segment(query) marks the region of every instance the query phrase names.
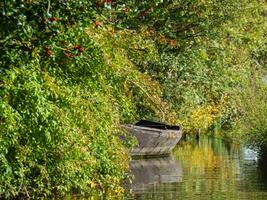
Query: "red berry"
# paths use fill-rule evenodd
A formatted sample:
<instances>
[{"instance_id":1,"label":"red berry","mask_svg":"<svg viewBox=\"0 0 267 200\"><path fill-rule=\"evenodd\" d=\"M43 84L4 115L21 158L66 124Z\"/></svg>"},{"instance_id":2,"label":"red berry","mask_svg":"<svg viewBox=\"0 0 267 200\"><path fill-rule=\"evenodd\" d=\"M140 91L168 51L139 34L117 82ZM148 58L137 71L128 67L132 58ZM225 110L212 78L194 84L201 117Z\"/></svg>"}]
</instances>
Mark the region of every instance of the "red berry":
<instances>
[{"instance_id":1,"label":"red berry","mask_svg":"<svg viewBox=\"0 0 267 200\"><path fill-rule=\"evenodd\" d=\"M140 16L145 17L147 14L147 10L144 10L140 12Z\"/></svg>"},{"instance_id":2,"label":"red berry","mask_svg":"<svg viewBox=\"0 0 267 200\"><path fill-rule=\"evenodd\" d=\"M50 22L55 22L59 21L59 18L54 17L52 17L50 18L49 19Z\"/></svg>"}]
</instances>

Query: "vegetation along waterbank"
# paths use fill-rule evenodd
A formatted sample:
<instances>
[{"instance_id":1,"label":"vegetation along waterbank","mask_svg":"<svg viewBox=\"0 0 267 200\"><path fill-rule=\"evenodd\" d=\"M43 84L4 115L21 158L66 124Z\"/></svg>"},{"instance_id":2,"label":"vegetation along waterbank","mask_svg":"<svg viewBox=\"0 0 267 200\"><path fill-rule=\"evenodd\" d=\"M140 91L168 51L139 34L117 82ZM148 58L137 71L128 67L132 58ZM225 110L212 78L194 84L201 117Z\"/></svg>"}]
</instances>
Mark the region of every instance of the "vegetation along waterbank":
<instances>
[{"instance_id":1,"label":"vegetation along waterbank","mask_svg":"<svg viewBox=\"0 0 267 200\"><path fill-rule=\"evenodd\" d=\"M123 133L120 129L121 124L130 123L142 118L155 120L173 124L181 124L184 132L193 133L197 130L214 132L221 134L221 129L227 129L227 137L241 139L257 146L266 146L266 87L261 80L266 73L266 4L263 0L195 1L190 0L178 1L90 0L68 1L20 0L5 0L0 2L0 181L0 196L5 198L24 197L49 197L55 194L63 196L71 192L88 194L101 190L116 196L124 192L120 185L128 166L129 157L126 149L132 147L132 139L122 142L119 138Z\"/></svg>"}]
</instances>

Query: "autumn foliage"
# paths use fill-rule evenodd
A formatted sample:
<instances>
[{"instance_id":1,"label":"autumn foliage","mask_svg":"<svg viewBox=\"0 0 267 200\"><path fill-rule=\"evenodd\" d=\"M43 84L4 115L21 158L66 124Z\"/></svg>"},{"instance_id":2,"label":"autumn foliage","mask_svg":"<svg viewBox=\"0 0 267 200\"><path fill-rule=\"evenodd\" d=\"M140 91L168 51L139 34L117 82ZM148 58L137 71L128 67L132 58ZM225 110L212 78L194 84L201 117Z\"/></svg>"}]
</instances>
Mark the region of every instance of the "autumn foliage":
<instances>
[{"instance_id":1,"label":"autumn foliage","mask_svg":"<svg viewBox=\"0 0 267 200\"><path fill-rule=\"evenodd\" d=\"M241 97L242 90L250 98L250 103L255 100L249 93L254 86L262 95L267 88L258 81L267 72L264 68L266 57L266 6L263 0L202 1L196 0L175 1L93 0L54 1L32 0L23 1L5 0L0 2L0 173L0 198L49 198L56 195L63 196L70 193L91 194L95 193L119 197L124 192L121 183L127 170L129 157L127 151L135 141L120 131L120 125L124 123L132 123L142 118L182 125L184 132L193 134L199 130L203 132L230 129L239 123L248 121L241 117L248 116L251 111L257 116L255 109L243 109L248 102L235 101ZM266 102L259 98L262 107L266 109ZM253 131L261 138L256 127ZM123 141L119 138L123 135L127 140ZM262 128L267 124L260 122ZM248 78L252 74L255 79Z\"/></svg>"}]
</instances>

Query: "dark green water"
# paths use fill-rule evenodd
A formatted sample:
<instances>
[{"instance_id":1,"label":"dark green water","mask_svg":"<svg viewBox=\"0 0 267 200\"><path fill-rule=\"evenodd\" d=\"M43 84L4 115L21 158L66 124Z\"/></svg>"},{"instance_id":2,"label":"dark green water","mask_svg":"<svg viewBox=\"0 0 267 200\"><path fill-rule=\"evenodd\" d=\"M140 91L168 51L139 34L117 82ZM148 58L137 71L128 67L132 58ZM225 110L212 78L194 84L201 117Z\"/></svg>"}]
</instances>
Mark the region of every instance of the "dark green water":
<instances>
[{"instance_id":1,"label":"dark green water","mask_svg":"<svg viewBox=\"0 0 267 200\"><path fill-rule=\"evenodd\" d=\"M132 173L135 177L131 186L126 187L127 194L124 199L171 199L201 199L205 200L210 199L218 200L235 199L267 199L267 167L266 162L267 156L262 156L257 152L244 147L227 143L222 140L209 137L205 137L198 141L194 139L181 142L174 151L172 157L162 159L135 160L130 163Z\"/></svg>"}]
</instances>

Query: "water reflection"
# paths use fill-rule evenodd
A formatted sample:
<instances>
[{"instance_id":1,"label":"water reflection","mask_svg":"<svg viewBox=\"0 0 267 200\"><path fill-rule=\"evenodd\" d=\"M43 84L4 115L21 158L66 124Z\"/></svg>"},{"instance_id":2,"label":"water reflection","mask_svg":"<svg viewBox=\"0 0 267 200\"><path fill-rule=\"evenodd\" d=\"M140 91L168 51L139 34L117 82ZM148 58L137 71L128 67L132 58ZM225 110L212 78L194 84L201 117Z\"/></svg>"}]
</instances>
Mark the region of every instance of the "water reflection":
<instances>
[{"instance_id":1,"label":"water reflection","mask_svg":"<svg viewBox=\"0 0 267 200\"><path fill-rule=\"evenodd\" d=\"M130 167L131 171L134 176L131 188L136 193L156 186L160 184L166 183L170 183L179 182L182 180L182 171L181 167L176 160L172 157L167 157L169 158L156 158L150 159L134 160L130 162Z\"/></svg>"},{"instance_id":2,"label":"water reflection","mask_svg":"<svg viewBox=\"0 0 267 200\"><path fill-rule=\"evenodd\" d=\"M261 149L259 153L258 168L258 170L259 178L263 186L263 189L266 190L267 190L267 149Z\"/></svg>"},{"instance_id":3,"label":"water reflection","mask_svg":"<svg viewBox=\"0 0 267 200\"><path fill-rule=\"evenodd\" d=\"M241 146L223 142L222 140L211 137L206 137L199 140L190 139L179 144L173 153L173 157L165 159L141 160L132 161L130 165L135 178L131 187L132 191L131 199L217 199L267 199L267 152L258 154L256 151L250 150Z\"/></svg>"}]
</instances>

